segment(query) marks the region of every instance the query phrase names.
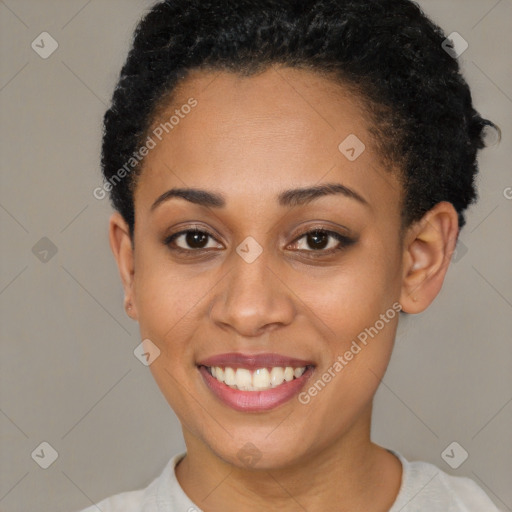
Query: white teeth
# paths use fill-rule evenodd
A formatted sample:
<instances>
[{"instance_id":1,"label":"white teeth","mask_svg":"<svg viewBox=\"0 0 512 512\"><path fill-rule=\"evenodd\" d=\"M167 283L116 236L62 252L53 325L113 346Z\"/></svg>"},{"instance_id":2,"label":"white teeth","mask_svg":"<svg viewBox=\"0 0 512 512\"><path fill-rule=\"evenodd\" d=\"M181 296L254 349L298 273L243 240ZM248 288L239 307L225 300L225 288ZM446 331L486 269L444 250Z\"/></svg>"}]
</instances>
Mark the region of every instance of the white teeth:
<instances>
[{"instance_id":1,"label":"white teeth","mask_svg":"<svg viewBox=\"0 0 512 512\"><path fill-rule=\"evenodd\" d=\"M306 367L299 367L295 368L289 367L272 367L270 370L266 368L260 368L253 371L243 368L234 369L230 367L221 368L217 366L209 368L213 377L231 387L237 389L245 391L260 391L276 387L284 383L300 377L304 374Z\"/></svg>"},{"instance_id":2,"label":"white teeth","mask_svg":"<svg viewBox=\"0 0 512 512\"><path fill-rule=\"evenodd\" d=\"M226 385L233 386L236 384L235 376L235 372L232 368L228 367L227 366L224 370L224 381Z\"/></svg>"},{"instance_id":3,"label":"white teeth","mask_svg":"<svg viewBox=\"0 0 512 512\"><path fill-rule=\"evenodd\" d=\"M235 373L235 382L238 389L243 390L247 390L248 386L252 386L252 376L250 371L246 369L238 368Z\"/></svg>"},{"instance_id":4,"label":"white teeth","mask_svg":"<svg viewBox=\"0 0 512 512\"><path fill-rule=\"evenodd\" d=\"M293 380L294 376L294 372L293 368L289 367L286 367L284 371L284 380L289 381Z\"/></svg>"},{"instance_id":5,"label":"white teeth","mask_svg":"<svg viewBox=\"0 0 512 512\"><path fill-rule=\"evenodd\" d=\"M263 368L264 369L258 369L253 373L252 378L252 383L253 387L259 390L269 389L271 386L270 375L267 369Z\"/></svg>"},{"instance_id":6,"label":"white teeth","mask_svg":"<svg viewBox=\"0 0 512 512\"><path fill-rule=\"evenodd\" d=\"M220 381L220 382L224 382L224 373L223 369L219 367L215 367L215 374L216 379ZM213 370L214 368L212 368L212 373L213 375Z\"/></svg>"},{"instance_id":7,"label":"white teeth","mask_svg":"<svg viewBox=\"0 0 512 512\"><path fill-rule=\"evenodd\" d=\"M274 387L279 385L283 383L284 379L284 372L283 368L279 367L273 367L270 373L270 384Z\"/></svg>"},{"instance_id":8,"label":"white teeth","mask_svg":"<svg viewBox=\"0 0 512 512\"><path fill-rule=\"evenodd\" d=\"M304 367L300 368L295 368L294 371L294 375L297 379L298 378L304 373L305 369Z\"/></svg>"}]
</instances>

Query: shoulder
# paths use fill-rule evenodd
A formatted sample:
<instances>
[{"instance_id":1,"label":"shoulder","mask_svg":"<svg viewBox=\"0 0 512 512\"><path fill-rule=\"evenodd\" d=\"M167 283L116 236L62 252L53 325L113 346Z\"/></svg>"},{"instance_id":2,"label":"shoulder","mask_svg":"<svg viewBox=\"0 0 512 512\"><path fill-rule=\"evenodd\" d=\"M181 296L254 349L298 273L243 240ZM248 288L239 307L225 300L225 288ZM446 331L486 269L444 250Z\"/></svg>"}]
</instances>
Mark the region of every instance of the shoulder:
<instances>
[{"instance_id":1,"label":"shoulder","mask_svg":"<svg viewBox=\"0 0 512 512\"><path fill-rule=\"evenodd\" d=\"M174 469L178 462L184 457L185 453L175 455L171 458L159 476L152 481L146 488L142 489L119 493L109 497L87 508L80 511L81 512L112 512L155 512L160 509L159 506L163 502L166 506L165 510L174 510L178 505L182 505L186 499L175 477Z\"/></svg>"},{"instance_id":2,"label":"shoulder","mask_svg":"<svg viewBox=\"0 0 512 512\"><path fill-rule=\"evenodd\" d=\"M420 461L409 462L402 456L396 452L392 452L401 460L403 468L402 483L397 499L389 512L418 512L426 510L433 512L500 512L483 490L472 480L466 477L451 476L432 464Z\"/></svg>"},{"instance_id":3,"label":"shoulder","mask_svg":"<svg viewBox=\"0 0 512 512\"><path fill-rule=\"evenodd\" d=\"M98 512L98 509L104 512L141 512L144 499L144 490L135 490L137 491L132 491L120 493L105 499L94 505L82 510L81 512Z\"/></svg>"}]
</instances>

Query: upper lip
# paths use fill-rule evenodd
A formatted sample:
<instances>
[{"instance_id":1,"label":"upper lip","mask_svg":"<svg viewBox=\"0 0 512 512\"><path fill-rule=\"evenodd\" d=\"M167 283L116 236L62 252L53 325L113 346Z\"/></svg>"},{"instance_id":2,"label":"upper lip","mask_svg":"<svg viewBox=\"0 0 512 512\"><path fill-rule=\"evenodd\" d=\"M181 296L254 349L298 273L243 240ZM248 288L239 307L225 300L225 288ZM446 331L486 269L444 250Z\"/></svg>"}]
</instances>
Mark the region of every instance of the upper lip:
<instances>
[{"instance_id":1,"label":"upper lip","mask_svg":"<svg viewBox=\"0 0 512 512\"><path fill-rule=\"evenodd\" d=\"M211 356L197 363L198 366L219 367L244 368L251 370L255 370L259 368L280 367L292 367L296 368L300 367L313 366L315 364L311 361L295 358L273 353L250 354L236 353L226 353Z\"/></svg>"}]
</instances>

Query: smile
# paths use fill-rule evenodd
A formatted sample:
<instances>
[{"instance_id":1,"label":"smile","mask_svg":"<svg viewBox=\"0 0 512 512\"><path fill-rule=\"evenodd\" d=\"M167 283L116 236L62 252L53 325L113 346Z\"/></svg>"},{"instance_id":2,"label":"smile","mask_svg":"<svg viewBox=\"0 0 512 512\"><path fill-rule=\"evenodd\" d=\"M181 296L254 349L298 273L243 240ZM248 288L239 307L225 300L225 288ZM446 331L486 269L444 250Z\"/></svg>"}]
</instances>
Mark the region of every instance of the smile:
<instances>
[{"instance_id":1,"label":"smile","mask_svg":"<svg viewBox=\"0 0 512 512\"><path fill-rule=\"evenodd\" d=\"M273 409L290 400L299 393L313 373L315 367L314 362L275 354L251 354L231 353L212 356L197 363L197 367L204 383L209 392L224 404L238 411L247 412L263 412Z\"/></svg>"},{"instance_id":2,"label":"smile","mask_svg":"<svg viewBox=\"0 0 512 512\"><path fill-rule=\"evenodd\" d=\"M224 368L218 366L214 367L206 367L210 374L218 381L225 384L231 388L246 391L261 391L277 387L281 385L285 382L289 382L302 376L306 370L306 367L298 367L294 368L289 366L285 367L261 368L252 371L245 368L239 368L235 369L228 366Z\"/></svg>"}]
</instances>

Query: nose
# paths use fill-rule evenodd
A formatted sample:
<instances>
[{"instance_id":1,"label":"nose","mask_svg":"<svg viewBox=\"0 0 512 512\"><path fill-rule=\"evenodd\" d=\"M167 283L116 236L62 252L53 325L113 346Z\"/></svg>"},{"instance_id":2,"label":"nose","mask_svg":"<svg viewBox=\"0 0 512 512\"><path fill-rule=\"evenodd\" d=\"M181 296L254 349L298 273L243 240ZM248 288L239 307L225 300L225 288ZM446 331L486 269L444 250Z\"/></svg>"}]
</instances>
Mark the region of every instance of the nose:
<instances>
[{"instance_id":1,"label":"nose","mask_svg":"<svg viewBox=\"0 0 512 512\"><path fill-rule=\"evenodd\" d=\"M283 276L271 268L267 257L264 251L255 261L248 263L236 253L231 254L228 271L228 275L221 281L222 287L214 297L210 309L210 319L222 328L235 330L239 335L246 337L255 337L263 334L268 331L291 324L296 312L293 300L293 293L283 280Z\"/></svg>"}]
</instances>

